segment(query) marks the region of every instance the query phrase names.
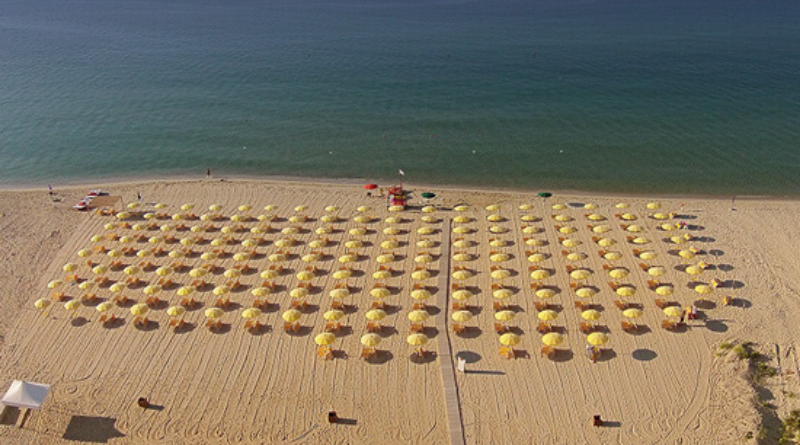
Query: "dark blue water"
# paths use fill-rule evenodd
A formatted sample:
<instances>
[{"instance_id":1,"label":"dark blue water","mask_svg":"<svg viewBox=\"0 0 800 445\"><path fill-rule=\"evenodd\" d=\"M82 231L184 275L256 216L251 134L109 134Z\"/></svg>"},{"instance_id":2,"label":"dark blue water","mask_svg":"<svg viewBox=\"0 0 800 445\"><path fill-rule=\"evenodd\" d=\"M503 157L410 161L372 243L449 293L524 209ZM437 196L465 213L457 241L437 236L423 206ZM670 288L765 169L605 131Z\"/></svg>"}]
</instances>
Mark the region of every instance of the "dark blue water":
<instances>
[{"instance_id":1,"label":"dark blue water","mask_svg":"<svg viewBox=\"0 0 800 445\"><path fill-rule=\"evenodd\" d=\"M800 194L800 1L574 1L554 0L502 1L283 1L3 0L0 11L0 183L9 185L148 175L203 174L208 167L218 174L378 178L393 177L401 167L413 182L627 192Z\"/></svg>"}]
</instances>

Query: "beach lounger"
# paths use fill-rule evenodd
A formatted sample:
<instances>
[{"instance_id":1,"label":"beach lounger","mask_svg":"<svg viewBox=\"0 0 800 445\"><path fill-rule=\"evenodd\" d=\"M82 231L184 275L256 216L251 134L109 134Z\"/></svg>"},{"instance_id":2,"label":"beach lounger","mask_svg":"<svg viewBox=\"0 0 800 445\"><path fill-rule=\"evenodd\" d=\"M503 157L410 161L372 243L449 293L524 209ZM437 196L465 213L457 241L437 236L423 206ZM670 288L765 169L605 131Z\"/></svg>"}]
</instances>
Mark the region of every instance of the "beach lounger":
<instances>
[{"instance_id":1,"label":"beach lounger","mask_svg":"<svg viewBox=\"0 0 800 445\"><path fill-rule=\"evenodd\" d=\"M608 271L611 269L611 266L607 264L603 264L602 266L603 270Z\"/></svg>"},{"instance_id":2,"label":"beach lounger","mask_svg":"<svg viewBox=\"0 0 800 445\"><path fill-rule=\"evenodd\" d=\"M459 335L465 332L465 326L461 324L457 323L455 323L452 325L452 329L455 334Z\"/></svg>"},{"instance_id":3,"label":"beach lounger","mask_svg":"<svg viewBox=\"0 0 800 445\"><path fill-rule=\"evenodd\" d=\"M317 356L325 360L328 360L333 358L333 354L331 348L327 346L319 346L317 349Z\"/></svg>"},{"instance_id":4,"label":"beach lounger","mask_svg":"<svg viewBox=\"0 0 800 445\"><path fill-rule=\"evenodd\" d=\"M648 280L647 285L648 283L648 287L652 290L654 290L659 286L659 282L656 280Z\"/></svg>"},{"instance_id":5,"label":"beach lounger","mask_svg":"<svg viewBox=\"0 0 800 445\"><path fill-rule=\"evenodd\" d=\"M639 267L644 271L648 271L649 267L647 264L643 263L639 263Z\"/></svg>"},{"instance_id":6,"label":"beach lounger","mask_svg":"<svg viewBox=\"0 0 800 445\"><path fill-rule=\"evenodd\" d=\"M669 320L663 320L662 323L662 328L667 330L671 330L677 327L678 324L676 322Z\"/></svg>"},{"instance_id":7,"label":"beach lounger","mask_svg":"<svg viewBox=\"0 0 800 445\"><path fill-rule=\"evenodd\" d=\"M359 357L364 360L368 360L376 355L376 351L374 348L370 348L362 347L361 356Z\"/></svg>"},{"instance_id":8,"label":"beach lounger","mask_svg":"<svg viewBox=\"0 0 800 445\"><path fill-rule=\"evenodd\" d=\"M545 334L551 331L551 326L544 322L539 321L537 328L537 331L542 334Z\"/></svg>"},{"instance_id":9,"label":"beach lounger","mask_svg":"<svg viewBox=\"0 0 800 445\"><path fill-rule=\"evenodd\" d=\"M174 318L169 320L169 326L171 327L175 327L176 331L177 330L183 327L186 323L184 319L182 318Z\"/></svg>"},{"instance_id":10,"label":"beach lounger","mask_svg":"<svg viewBox=\"0 0 800 445\"><path fill-rule=\"evenodd\" d=\"M118 317L113 314L103 314L99 319L99 321L103 326L113 323Z\"/></svg>"},{"instance_id":11,"label":"beach lounger","mask_svg":"<svg viewBox=\"0 0 800 445\"><path fill-rule=\"evenodd\" d=\"M195 305L196 304L196 300L194 300L194 298L189 297L185 297L180 300L180 305L186 307L190 307Z\"/></svg>"},{"instance_id":12,"label":"beach lounger","mask_svg":"<svg viewBox=\"0 0 800 445\"><path fill-rule=\"evenodd\" d=\"M341 327L341 323L335 322L328 322L325 327L325 331L328 332L336 332L340 330L342 326Z\"/></svg>"},{"instance_id":13,"label":"beach lounger","mask_svg":"<svg viewBox=\"0 0 800 445\"><path fill-rule=\"evenodd\" d=\"M608 252L604 250L600 250L599 249L598 254L603 259Z\"/></svg>"},{"instance_id":14,"label":"beach lounger","mask_svg":"<svg viewBox=\"0 0 800 445\"><path fill-rule=\"evenodd\" d=\"M542 285L543 284L536 282L534 282L530 284L530 287L532 291L538 290Z\"/></svg>"},{"instance_id":15,"label":"beach lounger","mask_svg":"<svg viewBox=\"0 0 800 445\"><path fill-rule=\"evenodd\" d=\"M541 351L541 355L542 357L546 357L552 359L555 353L555 348L551 346L546 346L546 345L542 347Z\"/></svg>"},{"instance_id":16,"label":"beach lounger","mask_svg":"<svg viewBox=\"0 0 800 445\"><path fill-rule=\"evenodd\" d=\"M113 302L117 304L118 305L126 305L130 300L129 298L123 295L116 295L110 300ZM93 296L86 296L89 297L93 300Z\"/></svg>"},{"instance_id":17,"label":"beach lounger","mask_svg":"<svg viewBox=\"0 0 800 445\"><path fill-rule=\"evenodd\" d=\"M155 306L161 303L161 301L158 297L154 296L151 296L146 298L146 304L149 306Z\"/></svg>"},{"instance_id":18,"label":"beach lounger","mask_svg":"<svg viewBox=\"0 0 800 445\"><path fill-rule=\"evenodd\" d=\"M594 331L594 327L592 324L585 322L581 322L580 325L580 329L582 333L587 334L588 334Z\"/></svg>"},{"instance_id":19,"label":"beach lounger","mask_svg":"<svg viewBox=\"0 0 800 445\"><path fill-rule=\"evenodd\" d=\"M614 303L616 307L622 310L624 310L628 308L628 304L627 303L620 300L614 300Z\"/></svg>"},{"instance_id":20,"label":"beach lounger","mask_svg":"<svg viewBox=\"0 0 800 445\"><path fill-rule=\"evenodd\" d=\"M222 321L220 320L208 320L206 323L206 327L210 328L208 329L210 330L214 330L219 329L222 325Z\"/></svg>"},{"instance_id":21,"label":"beach lounger","mask_svg":"<svg viewBox=\"0 0 800 445\"><path fill-rule=\"evenodd\" d=\"M218 298L215 302L214 306L219 308L226 309L230 304L230 299L228 298Z\"/></svg>"},{"instance_id":22,"label":"beach lounger","mask_svg":"<svg viewBox=\"0 0 800 445\"><path fill-rule=\"evenodd\" d=\"M139 327L146 326L149 322L148 317L138 316L136 317L135 317L133 322L135 326Z\"/></svg>"},{"instance_id":23,"label":"beach lounger","mask_svg":"<svg viewBox=\"0 0 800 445\"><path fill-rule=\"evenodd\" d=\"M300 330L300 326L299 322L285 322L284 325L284 331L287 333L296 333Z\"/></svg>"},{"instance_id":24,"label":"beach lounger","mask_svg":"<svg viewBox=\"0 0 800 445\"><path fill-rule=\"evenodd\" d=\"M660 309L662 310L666 308L669 305L667 301L663 299L655 299L654 301L656 306Z\"/></svg>"},{"instance_id":25,"label":"beach lounger","mask_svg":"<svg viewBox=\"0 0 800 445\"><path fill-rule=\"evenodd\" d=\"M575 266L571 265L566 265L566 269L567 273L569 273L573 272L576 268Z\"/></svg>"},{"instance_id":26,"label":"beach lounger","mask_svg":"<svg viewBox=\"0 0 800 445\"><path fill-rule=\"evenodd\" d=\"M254 320L250 319L252 320L247 320L245 323L245 329L248 330L258 329L261 326L258 320Z\"/></svg>"},{"instance_id":27,"label":"beach lounger","mask_svg":"<svg viewBox=\"0 0 800 445\"><path fill-rule=\"evenodd\" d=\"M509 347L501 347L500 350L500 355L505 358L510 359L516 358L516 354L513 348Z\"/></svg>"},{"instance_id":28,"label":"beach lounger","mask_svg":"<svg viewBox=\"0 0 800 445\"><path fill-rule=\"evenodd\" d=\"M571 280L570 284L570 288L573 290L577 290L579 286L577 282L572 282Z\"/></svg>"},{"instance_id":29,"label":"beach lounger","mask_svg":"<svg viewBox=\"0 0 800 445\"><path fill-rule=\"evenodd\" d=\"M422 332L425 328L423 324L419 323L412 323L411 326L411 332L416 333Z\"/></svg>"},{"instance_id":30,"label":"beach lounger","mask_svg":"<svg viewBox=\"0 0 800 445\"><path fill-rule=\"evenodd\" d=\"M505 303L497 301L494 301L493 304L493 308L495 312L500 311L506 309L507 307Z\"/></svg>"},{"instance_id":31,"label":"beach lounger","mask_svg":"<svg viewBox=\"0 0 800 445\"><path fill-rule=\"evenodd\" d=\"M366 326L366 330L369 332L374 333L380 332L382 329L382 327L380 323L371 321L368 321Z\"/></svg>"},{"instance_id":32,"label":"beach lounger","mask_svg":"<svg viewBox=\"0 0 800 445\"><path fill-rule=\"evenodd\" d=\"M534 304L536 310L539 311L547 310L548 308L548 304L544 302L539 301L535 301Z\"/></svg>"},{"instance_id":33,"label":"beach lounger","mask_svg":"<svg viewBox=\"0 0 800 445\"><path fill-rule=\"evenodd\" d=\"M589 305L584 302L579 300L575 300L574 303L575 308L576 308L582 311L587 309Z\"/></svg>"},{"instance_id":34,"label":"beach lounger","mask_svg":"<svg viewBox=\"0 0 800 445\"><path fill-rule=\"evenodd\" d=\"M626 332L631 332L636 330L637 329L636 325L630 322L623 320L621 323L622 330Z\"/></svg>"},{"instance_id":35,"label":"beach lounger","mask_svg":"<svg viewBox=\"0 0 800 445\"><path fill-rule=\"evenodd\" d=\"M384 302L382 301L374 301L373 303L372 301L371 308L374 309L384 309L386 306Z\"/></svg>"},{"instance_id":36,"label":"beach lounger","mask_svg":"<svg viewBox=\"0 0 800 445\"><path fill-rule=\"evenodd\" d=\"M615 293L619 286L617 283L612 282L608 282L609 287L614 291L615 291Z\"/></svg>"},{"instance_id":37,"label":"beach lounger","mask_svg":"<svg viewBox=\"0 0 800 445\"><path fill-rule=\"evenodd\" d=\"M293 300L291 304L291 307L302 311L306 309L307 305L306 301L300 300ZM341 304L340 302L334 301L334 305L337 303Z\"/></svg>"},{"instance_id":38,"label":"beach lounger","mask_svg":"<svg viewBox=\"0 0 800 445\"><path fill-rule=\"evenodd\" d=\"M425 303L415 303L412 305L412 309L415 310L426 310L426 307Z\"/></svg>"}]
</instances>

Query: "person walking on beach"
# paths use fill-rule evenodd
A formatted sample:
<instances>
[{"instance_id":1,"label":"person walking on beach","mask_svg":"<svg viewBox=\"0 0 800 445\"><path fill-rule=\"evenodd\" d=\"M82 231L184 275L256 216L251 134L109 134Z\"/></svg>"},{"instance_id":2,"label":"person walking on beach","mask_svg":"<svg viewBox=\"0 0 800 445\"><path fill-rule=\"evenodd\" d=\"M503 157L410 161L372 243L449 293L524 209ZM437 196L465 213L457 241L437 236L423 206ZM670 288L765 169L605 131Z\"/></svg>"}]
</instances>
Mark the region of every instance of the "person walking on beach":
<instances>
[{"instance_id":1,"label":"person walking on beach","mask_svg":"<svg viewBox=\"0 0 800 445\"><path fill-rule=\"evenodd\" d=\"M137 199L140 203L142 200L142 195L138 192L136 193L137 197Z\"/></svg>"},{"instance_id":2,"label":"person walking on beach","mask_svg":"<svg viewBox=\"0 0 800 445\"><path fill-rule=\"evenodd\" d=\"M207 173L206 171L207 178L210 178L211 176L211 172L210 168L207 168Z\"/></svg>"}]
</instances>

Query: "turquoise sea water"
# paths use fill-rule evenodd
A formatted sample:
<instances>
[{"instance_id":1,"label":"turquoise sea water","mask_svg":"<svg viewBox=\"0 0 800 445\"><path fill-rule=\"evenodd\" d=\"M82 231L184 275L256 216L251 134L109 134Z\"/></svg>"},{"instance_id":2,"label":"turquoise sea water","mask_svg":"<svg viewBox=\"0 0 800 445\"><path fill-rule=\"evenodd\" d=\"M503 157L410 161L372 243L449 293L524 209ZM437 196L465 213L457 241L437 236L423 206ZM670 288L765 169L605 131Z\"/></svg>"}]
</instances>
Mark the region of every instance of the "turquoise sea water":
<instances>
[{"instance_id":1,"label":"turquoise sea water","mask_svg":"<svg viewBox=\"0 0 800 445\"><path fill-rule=\"evenodd\" d=\"M216 174L276 175L345 178L394 178L401 167L409 181L542 189L574 189L613 192L800 194L800 1L691 0L523 0L267 0L4 0L0 5L0 184L14 185L150 175L203 174L208 167Z\"/></svg>"}]
</instances>

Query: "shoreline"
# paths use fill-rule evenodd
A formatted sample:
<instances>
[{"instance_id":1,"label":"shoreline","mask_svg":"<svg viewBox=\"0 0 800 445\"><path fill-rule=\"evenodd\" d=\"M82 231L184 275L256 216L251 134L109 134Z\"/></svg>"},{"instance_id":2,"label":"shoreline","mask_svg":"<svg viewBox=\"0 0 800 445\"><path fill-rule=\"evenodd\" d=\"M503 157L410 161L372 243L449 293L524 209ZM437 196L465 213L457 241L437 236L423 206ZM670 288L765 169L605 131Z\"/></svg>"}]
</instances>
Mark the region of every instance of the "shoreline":
<instances>
[{"instance_id":1,"label":"shoreline","mask_svg":"<svg viewBox=\"0 0 800 445\"><path fill-rule=\"evenodd\" d=\"M81 180L53 183L55 190L77 190L83 188L98 188L118 186L131 186L140 184L161 183L180 183L203 182L241 183L245 182L280 185L284 184L358 186L374 180L363 178L334 178L316 177L227 175L216 177L171 175L152 175L117 179L109 178L98 179L95 183ZM454 192L476 192L506 194L533 194L543 191L553 193L555 198L559 196L574 196L598 198L644 198L674 200L759 200L785 202L800 201L800 195L737 195L697 194L622 193L574 190L511 188L492 186L471 187L451 184L443 185L411 181L407 181L403 183L409 188L424 188ZM47 183L37 185L27 184L18 186L0 185L0 192L30 192L41 191L47 188ZM383 187L392 184L387 180Z\"/></svg>"}]
</instances>

